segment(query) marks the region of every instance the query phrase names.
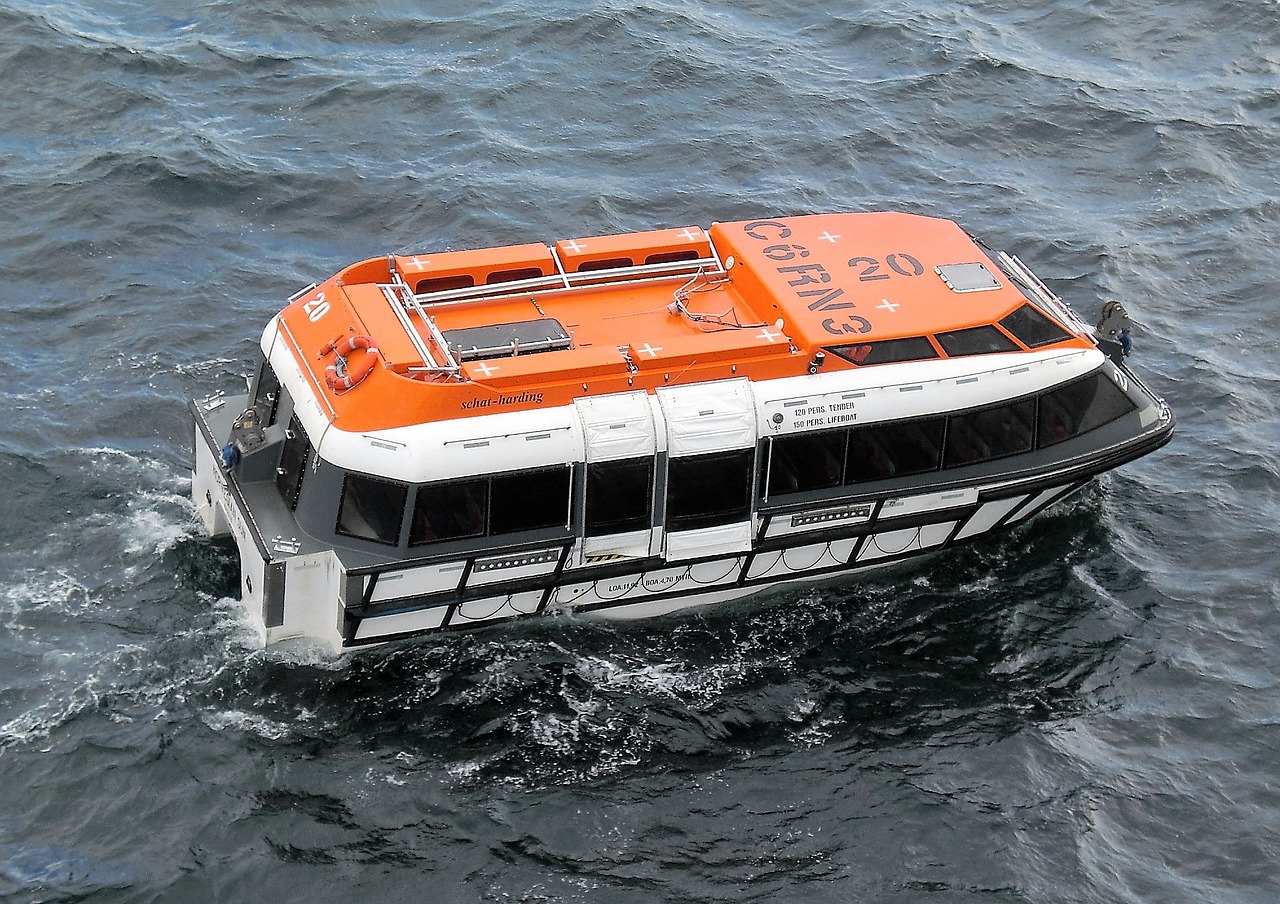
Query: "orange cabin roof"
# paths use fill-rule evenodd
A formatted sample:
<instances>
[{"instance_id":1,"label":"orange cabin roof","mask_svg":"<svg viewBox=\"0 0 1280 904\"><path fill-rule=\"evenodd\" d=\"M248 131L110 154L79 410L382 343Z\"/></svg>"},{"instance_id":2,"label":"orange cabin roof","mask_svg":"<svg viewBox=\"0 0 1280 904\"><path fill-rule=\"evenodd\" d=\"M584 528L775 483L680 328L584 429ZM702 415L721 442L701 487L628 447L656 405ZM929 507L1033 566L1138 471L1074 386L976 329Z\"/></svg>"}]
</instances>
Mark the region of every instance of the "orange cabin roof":
<instances>
[{"instance_id":1,"label":"orange cabin roof","mask_svg":"<svg viewBox=\"0 0 1280 904\"><path fill-rule=\"evenodd\" d=\"M754 220L558 242L374 259L353 265L290 304L281 314L282 331L335 424L346 430L373 430L484 413L569 403L574 397L741 376L759 380L805 374L816 352L909 337L927 337L940 357L945 353L935 334L997 323L1028 300L972 239L951 221L899 213L848 213ZM372 373L353 389L330 389L324 376L335 355L320 353L337 339L366 334L378 348ZM854 368L857 355L828 354L823 369ZM1072 333L1061 342L1091 348L1088 338Z\"/></svg>"}]
</instances>

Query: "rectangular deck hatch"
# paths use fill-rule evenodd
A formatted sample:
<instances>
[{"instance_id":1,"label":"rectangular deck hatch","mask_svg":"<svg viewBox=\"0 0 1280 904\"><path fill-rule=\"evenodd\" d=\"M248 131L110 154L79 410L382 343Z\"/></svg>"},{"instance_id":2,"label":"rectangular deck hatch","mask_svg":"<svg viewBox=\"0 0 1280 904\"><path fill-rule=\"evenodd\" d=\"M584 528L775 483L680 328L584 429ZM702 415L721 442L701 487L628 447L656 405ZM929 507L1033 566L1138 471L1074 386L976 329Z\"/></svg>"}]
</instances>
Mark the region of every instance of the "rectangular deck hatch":
<instances>
[{"instance_id":1,"label":"rectangular deck hatch","mask_svg":"<svg viewBox=\"0 0 1280 904\"><path fill-rule=\"evenodd\" d=\"M551 317L539 319L441 331L456 358L461 361L469 361L498 358L566 349L572 347L572 339L559 322Z\"/></svg>"},{"instance_id":2,"label":"rectangular deck hatch","mask_svg":"<svg viewBox=\"0 0 1280 904\"><path fill-rule=\"evenodd\" d=\"M960 293L992 290L1000 288L1001 284L981 262L942 265L935 268L937 273L954 292Z\"/></svg>"}]
</instances>

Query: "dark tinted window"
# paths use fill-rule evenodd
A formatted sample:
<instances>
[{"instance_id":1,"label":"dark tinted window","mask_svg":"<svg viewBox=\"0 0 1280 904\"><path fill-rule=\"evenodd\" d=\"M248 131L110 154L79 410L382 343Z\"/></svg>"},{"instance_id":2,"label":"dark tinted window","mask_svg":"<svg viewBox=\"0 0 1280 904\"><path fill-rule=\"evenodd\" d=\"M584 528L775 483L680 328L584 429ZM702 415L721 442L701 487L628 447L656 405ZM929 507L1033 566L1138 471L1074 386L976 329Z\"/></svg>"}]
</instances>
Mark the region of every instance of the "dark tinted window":
<instances>
[{"instance_id":1,"label":"dark tinted window","mask_svg":"<svg viewBox=\"0 0 1280 904\"><path fill-rule=\"evenodd\" d=\"M771 496L835 487L841 485L847 437L847 430L777 437L772 442L771 457L766 495Z\"/></svg>"},{"instance_id":2,"label":"dark tinted window","mask_svg":"<svg viewBox=\"0 0 1280 904\"><path fill-rule=\"evenodd\" d=\"M1114 383L1100 374L1095 374L1086 379L1047 393L1041 398L1040 419L1038 434L1039 445L1043 447L1052 445L1103 425L1134 410L1134 404Z\"/></svg>"},{"instance_id":3,"label":"dark tinted window","mask_svg":"<svg viewBox=\"0 0 1280 904\"><path fill-rule=\"evenodd\" d=\"M309 453L309 441L296 414L290 421L282 451L276 479L277 488L287 505L292 509L296 507Z\"/></svg>"},{"instance_id":4,"label":"dark tinted window","mask_svg":"<svg viewBox=\"0 0 1280 904\"><path fill-rule=\"evenodd\" d=\"M410 546L442 540L481 536L485 534L488 503L488 479L421 486L417 492L410 534Z\"/></svg>"},{"instance_id":5,"label":"dark tinted window","mask_svg":"<svg viewBox=\"0 0 1280 904\"><path fill-rule=\"evenodd\" d=\"M931 418L922 420L892 423L850 430L845 482L849 484L926 472L938 469L944 418Z\"/></svg>"},{"instance_id":6,"label":"dark tinted window","mask_svg":"<svg viewBox=\"0 0 1280 904\"><path fill-rule=\"evenodd\" d=\"M555 527L563 528L567 526L570 494L570 468L562 467L554 469L525 472L495 476L492 480L490 495L490 516L489 533L496 534Z\"/></svg>"},{"instance_id":7,"label":"dark tinted window","mask_svg":"<svg viewBox=\"0 0 1280 904\"><path fill-rule=\"evenodd\" d=\"M438 541L550 528L566 528L569 518L571 470L567 467L508 474L472 480L422 486L417 491L410 534L410 546Z\"/></svg>"},{"instance_id":8,"label":"dark tinted window","mask_svg":"<svg viewBox=\"0 0 1280 904\"><path fill-rule=\"evenodd\" d=\"M985 461L1031 450L1035 412L1035 399L1026 400L951 417L947 435L945 458L945 467L953 467Z\"/></svg>"},{"instance_id":9,"label":"dark tinted window","mask_svg":"<svg viewBox=\"0 0 1280 904\"><path fill-rule=\"evenodd\" d=\"M474 278L470 275L464 274L453 276L446 276L422 279L416 285L415 290L417 294L422 294L474 287Z\"/></svg>"},{"instance_id":10,"label":"dark tinted window","mask_svg":"<svg viewBox=\"0 0 1280 904\"><path fill-rule=\"evenodd\" d=\"M667 527L671 530L689 530L748 520L749 514L749 498L753 449L684 458L672 458L668 465Z\"/></svg>"},{"instance_id":11,"label":"dark tinted window","mask_svg":"<svg viewBox=\"0 0 1280 904\"><path fill-rule=\"evenodd\" d=\"M353 474L349 474L345 479L336 530L338 534L394 545L399 542L400 528L407 496L407 485Z\"/></svg>"},{"instance_id":12,"label":"dark tinted window","mask_svg":"<svg viewBox=\"0 0 1280 904\"><path fill-rule=\"evenodd\" d=\"M630 257L619 257L617 258L583 262L577 268L577 272L583 272L630 267L635 264Z\"/></svg>"},{"instance_id":13,"label":"dark tinted window","mask_svg":"<svg viewBox=\"0 0 1280 904\"><path fill-rule=\"evenodd\" d=\"M655 264L679 262L689 260L696 260L699 256L698 251L692 249L684 250L664 252L659 252L648 255L645 260L645 263L651 265Z\"/></svg>"},{"instance_id":14,"label":"dark tinted window","mask_svg":"<svg viewBox=\"0 0 1280 904\"><path fill-rule=\"evenodd\" d=\"M925 336L918 336L871 343L864 343L832 347L828 350L857 365L871 365L937 358L938 352Z\"/></svg>"},{"instance_id":15,"label":"dark tinted window","mask_svg":"<svg viewBox=\"0 0 1280 904\"><path fill-rule=\"evenodd\" d=\"M1029 304L1025 304L1001 320L1000 325L1030 349L1068 339L1071 335L1054 321Z\"/></svg>"},{"instance_id":16,"label":"dark tinted window","mask_svg":"<svg viewBox=\"0 0 1280 904\"><path fill-rule=\"evenodd\" d=\"M587 466L585 535L594 536L646 529L651 526L651 504L653 488L653 458L594 463Z\"/></svg>"},{"instance_id":17,"label":"dark tinted window","mask_svg":"<svg viewBox=\"0 0 1280 904\"><path fill-rule=\"evenodd\" d=\"M941 333L934 335L947 355L952 357L1014 351L1019 350L1019 346L997 328L989 325Z\"/></svg>"},{"instance_id":18,"label":"dark tinted window","mask_svg":"<svg viewBox=\"0 0 1280 904\"><path fill-rule=\"evenodd\" d=\"M493 284L538 278L544 276L542 269L535 267L491 272L486 279L486 284Z\"/></svg>"}]
</instances>

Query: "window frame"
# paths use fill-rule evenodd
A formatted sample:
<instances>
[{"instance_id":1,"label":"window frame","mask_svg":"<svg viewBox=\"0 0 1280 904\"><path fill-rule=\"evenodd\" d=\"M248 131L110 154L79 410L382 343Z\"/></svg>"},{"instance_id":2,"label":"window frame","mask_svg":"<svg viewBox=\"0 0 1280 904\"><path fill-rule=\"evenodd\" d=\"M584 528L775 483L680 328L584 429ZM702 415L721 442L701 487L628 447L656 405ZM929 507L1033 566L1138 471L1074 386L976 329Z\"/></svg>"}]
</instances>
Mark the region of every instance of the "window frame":
<instances>
[{"instance_id":1,"label":"window frame","mask_svg":"<svg viewBox=\"0 0 1280 904\"><path fill-rule=\"evenodd\" d=\"M502 536L555 529L568 529L572 512L573 483L571 467L562 465L545 468L525 469L488 475L488 510L486 520L486 536ZM510 498L500 498L496 491L498 482L527 481L540 475L555 475L564 482L563 509L554 522L525 525L500 530L494 527L499 515L509 519L508 511L499 511L497 505L499 500L504 508L517 508L519 503L513 503ZM527 499L529 490L522 492L518 489L504 491L503 495L520 496Z\"/></svg>"},{"instance_id":2,"label":"window frame","mask_svg":"<svg viewBox=\"0 0 1280 904\"><path fill-rule=\"evenodd\" d=\"M354 472L345 472L338 502L334 531L338 536L394 547L398 547L404 531L404 522L408 499L409 484L377 476ZM353 481L364 481L370 484L400 489L400 499L395 526L395 535L390 540L380 536L371 537L343 529L344 514L348 505L348 491L353 485ZM376 533L376 527L360 512L361 519Z\"/></svg>"},{"instance_id":3,"label":"window frame","mask_svg":"<svg viewBox=\"0 0 1280 904\"><path fill-rule=\"evenodd\" d=\"M531 533L553 531L568 532L572 523L574 495L574 463L546 467L532 468L419 484L414 489L410 526L407 542L409 548L419 548L442 543L514 536ZM562 474L565 486L563 518L557 513L556 522L499 531L494 531L494 482L540 474ZM424 494L455 487L461 488L476 485L483 490L478 500L473 497L470 501L479 505L481 529L477 532L459 533L417 540L415 536L419 505Z\"/></svg>"},{"instance_id":4,"label":"window frame","mask_svg":"<svg viewBox=\"0 0 1280 904\"><path fill-rule=\"evenodd\" d=\"M1069 340L1075 335L1055 318L1047 314L1035 305L1027 301L996 321L1001 328L1029 349L1036 349ZM1045 330L1047 327L1056 330L1057 334L1050 337L1043 336L1036 338L1029 334L1034 330ZM1021 323L1009 324L1016 318L1023 318ZM1026 313L1034 318L1028 322L1025 318Z\"/></svg>"},{"instance_id":5,"label":"window frame","mask_svg":"<svg viewBox=\"0 0 1280 904\"><path fill-rule=\"evenodd\" d=\"M762 476L763 498L770 499L775 497L835 489L845 485L850 428L838 428L833 430L804 431L769 438L768 451ZM798 460L785 449L779 449L779 445L817 441L838 437L839 452L836 458L838 472L833 482L822 485L799 486L795 489L782 490L774 483L779 479L779 453L788 458L787 469L798 480L797 469L794 465Z\"/></svg>"},{"instance_id":6,"label":"window frame","mask_svg":"<svg viewBox=\"0 0 1280 904\"><path fill-rule=\"evenodd\" d=\"M439 543L488 537L489 483L487 477L479 477L432 482L415 486L409 534L407 542L410 549ZM448 492L456 488L464 491L467 486L478 486L480 491L478 530L450 533L443 536L438 535L423 539L414 539L417 528L419 507L426 493ZM467 501L474 504L476 499L469 495ZM430 520L426 519L424 523L430 527Z\"/></svg>"},{"instance_id":7,"label":"window frame","mask_svg":"<svg viewBox=\"0 0 1280 904\"><path fill-rule=\"evenodd\" d=\"M1022 346L994 324L980 324L980 325L935 333L934 338L947 357L952 358L989 354L1000 354L1023 351ZM972 350L962 347L966 342L983 337L1007 343L1004 347Z\"/></svg>"},{"instance_id":8,"label":"window frame","mask_svg":"<svg viewBox=\"0 0 1280 904\"><path fill-rule=\"evenodd\" d=\"M936 472L942 468L943 454L950 417L944 413L924 416L877 422L848 428L849 438L847 455L852 457L855 434L870 435L875 446L894 467L893 473L876 477L853 479L851 461L846 458L844 486L855 486L876 481ZM900 470L893 454L900 445L902 440L893 438L892 433L929 424L937 421L932 464L926 467L915 467L910 470ZM891 445L886 449L886 441Z\"/></svg>"},{"instance_id":9,"label":"window frame","mask_svg":"<svg viewBox=\"0 0 1280 904\"><path fill-rule=\"evenodd\" d=\"M888 364L935 360L944 356L928 335L915 335L826 347L826 350L858 367L867 367ZM922 354L927 349L929 354Z\"/></svg>"},{"instance_id":10,"label":"window frame","mask_svg":"<svg viewBox=\"0 0 1280 904\"><path fill-rule=\"evenodd\" d=\"M1137 406L1125 391L1112 380L1103 371L1095 371L1083 377L1061 385L1038 395L1041 409L1037 411L1036 438L1036 449L1049 448L1074 439L1101 428L1137 410ZM1089 382L1095 383L1094 392L1088 403L1076 416L1076 423L1074 429L1068 430L1066 436L1044 443L1044 433L1043 410L1045 400L1057 394L1071 391ZM1110 387L1104 391L1111 393L1111 400L1123 400L1126 405L1126 409L1087 426L1081 426L1088 422L1090 413L1096 411L1099 389L1095 386L1099 381L1103 381ZM1053 403L1065 409L1057 399L1051 399ZM1109 401L1104 403L1111 407Z\"/></svg>"},{"instance_id":11,"label":"window frame","mask_svg":"<svg viewBox=\"0 0 1280 904\"><path fill-rule=\"evenodd\" d=\"M656 462L654 456L646 456L587 463L585 471L584 497L583 536L588 538L613 535L651 529L654 522L654 495L656 480ZM593 504L596 494L593 490L593 479L609 477L607 472L620 470L629 466L642 466L645 472L645 500L643 513L630 514L620 519L606 520L597 517L593 520ZM616 528L611 525L623 525Z\"/></svg>"},{"instance_id":12,"label":"window frame","mask_svg":"<svg viewBox=\"0 0 1280 904\"><path fill-rule=\"evenodd\" d=\"M696 455L668 458L664 516L664 527L667 532L681 532L721 526L751 520L752 498L756 451L754 447L726 450ZM740 470L743 480L741 502L735 497L732 506L673 514L673 486L692 477L694 484L700 484L705 491L707 478L723 478L729 466ZM679 501L698 497L693 493L687 493L688 488L682 487L677 491L684 495ZM690 475L677 475L676 470L688 468L695 472ZM696 474L705 466L710 466L710 473Z\"/></svg>"}]
</instances>

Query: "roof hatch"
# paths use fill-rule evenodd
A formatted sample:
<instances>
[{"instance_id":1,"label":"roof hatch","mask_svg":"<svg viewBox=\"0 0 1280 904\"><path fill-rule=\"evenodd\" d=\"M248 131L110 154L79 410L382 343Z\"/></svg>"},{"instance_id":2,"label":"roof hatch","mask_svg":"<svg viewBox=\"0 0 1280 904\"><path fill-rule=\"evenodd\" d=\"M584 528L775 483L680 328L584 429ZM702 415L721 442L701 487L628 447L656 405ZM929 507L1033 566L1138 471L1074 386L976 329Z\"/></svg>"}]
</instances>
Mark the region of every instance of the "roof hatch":
<instances>
[{"instance_id":1,"label":"roof hatch","mask_svg":"<svg viewBox=\"0 0 1280 904\"><path fill-rule=\"evenodd\" d=\"M530 320L441 331L459 361L468 361L506 357L565 349L572 347L572 339L559 322L551 317Z\"/></svg>"},{"instance_id":2,"label":"roof hatch","mask_svg":"<svg viewBox=\"0 0 1280 904\"><path fill-rule=\"evenodd\" d=\"M981 262L940 265L934 269L950 289L958 293L964 293L999 289L1002 285Z\"/></svg>"}]
</instances>

